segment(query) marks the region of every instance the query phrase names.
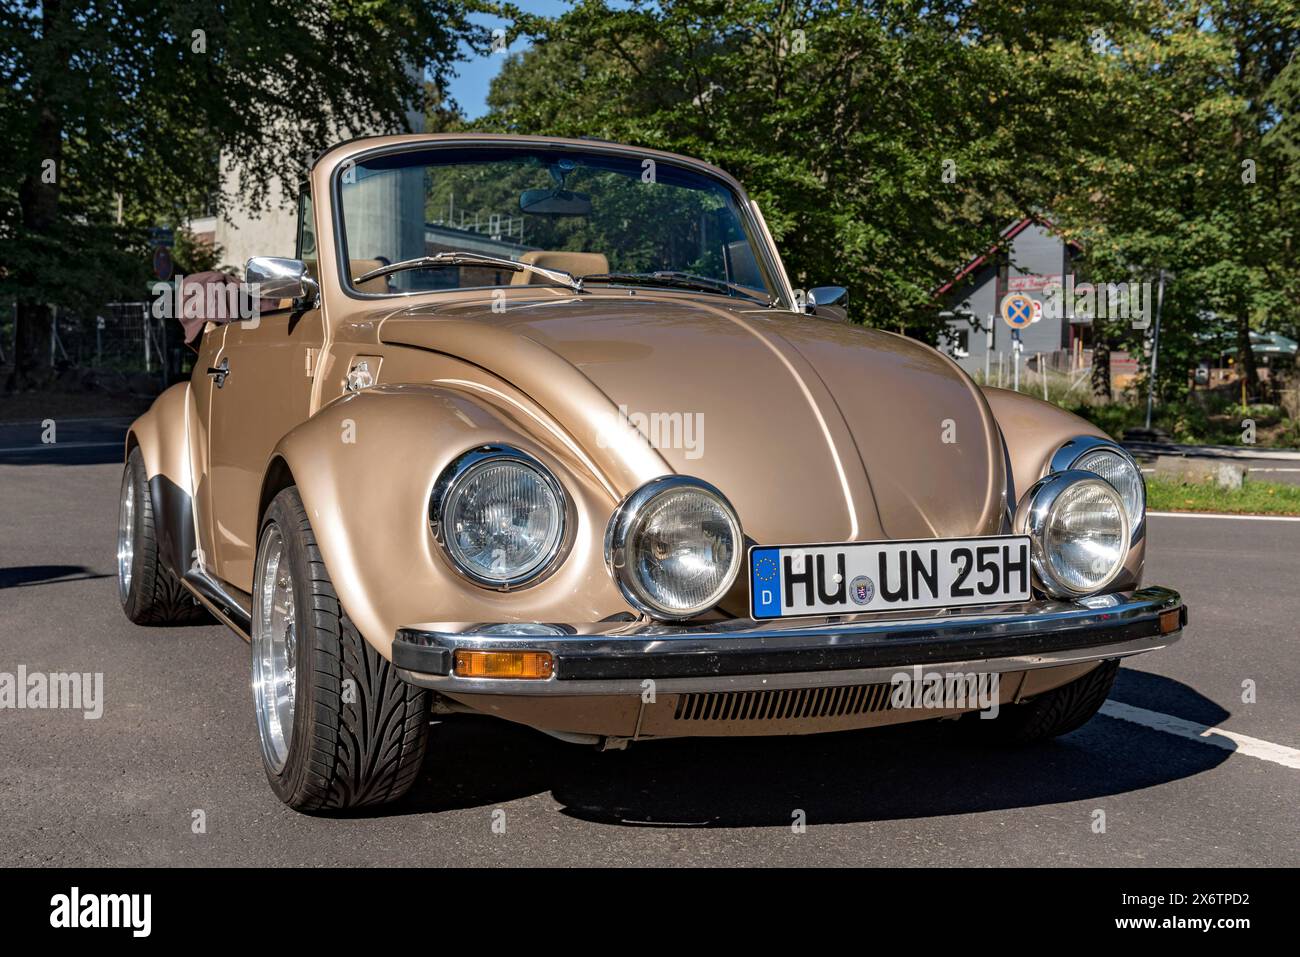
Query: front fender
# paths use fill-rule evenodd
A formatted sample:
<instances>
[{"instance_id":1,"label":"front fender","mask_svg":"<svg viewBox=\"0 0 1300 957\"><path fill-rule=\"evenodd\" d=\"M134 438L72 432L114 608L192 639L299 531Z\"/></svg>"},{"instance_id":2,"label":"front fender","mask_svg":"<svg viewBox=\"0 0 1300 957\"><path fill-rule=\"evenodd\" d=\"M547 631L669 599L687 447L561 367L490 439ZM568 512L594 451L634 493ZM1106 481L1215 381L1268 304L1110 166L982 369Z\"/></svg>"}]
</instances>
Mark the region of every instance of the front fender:
<instances>
[{"instance_id":1,"label":"front fender","mask_svg":"<svg viewBox=\"0 0 1300 957\"><path fill-rule=\"evenodd\" d=\"M160 559L165 567L178 577L183 576L196 549L196 540L193 513L194 487L187 422L190 412L190 387L188 382L174 384L160 394L148 410L130 425L125 441L124 460L136 446L142 454L150 496Z\"/></svg>"},{"instance_id":2,"label":"front fender","mask_svg":"<svg viewBox=\"0 0 1300 957\"><path fill-rule=\"evenodd\" d=\"M1017 493L1021 495L1044 474L1044 469L1054 451L1068 439L1082 435L1108 436L1091 423L1048 402L1011 390L983 387L983 392L1005 437Z\"/></svg>"},{"instance_id":3,"label":"front fender","mask_svg":"<svg viewBox=\"0 0 1300 957\"><path fill-rule=\"evenodd\" d=\"M297 486L336 593L361 635L383 656L388 657L397 628L469 621L596 621L629 610L603 564L603 535L616 503L598 478L566 449L528 431L502 411L454 388L423 385L380 386L334 401L281 439L267 467L269 483L278 475ZM464 451L487 444L511 445L541 461L559 479L573 503L576 525L567 554L552 574L541 582L506 593L477 586L459 575L432 536L427 509L438 476Z\"/></svg>"},{"instance_id":4,"label":"front fender","mask_svg":"<svg viewBox=\"0 0 1300 957\"><path fill-rule=\"evenodd\" d=\"M139 447L143 456L147 477L164 476L189 495L193 491L186 425L189 402L189 382L182 382L169 387L156 398L150 408L130 425L125 441L124 460L133 447Z\"/></svg>"}]
</instances>

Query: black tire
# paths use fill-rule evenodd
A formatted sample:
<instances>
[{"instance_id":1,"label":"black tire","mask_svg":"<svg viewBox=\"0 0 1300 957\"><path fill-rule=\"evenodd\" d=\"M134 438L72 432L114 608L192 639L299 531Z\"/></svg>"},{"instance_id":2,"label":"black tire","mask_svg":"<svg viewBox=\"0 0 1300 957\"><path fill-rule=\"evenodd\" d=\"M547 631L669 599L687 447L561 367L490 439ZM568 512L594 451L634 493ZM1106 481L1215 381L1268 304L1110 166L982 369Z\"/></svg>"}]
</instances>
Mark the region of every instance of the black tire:
<instances>
[{"instance_id":1,"label":"black tire","mask_svg":"<svg viewBox=\"0 0 1300 957\"><path fill-rule=\"evenodd\" d=\"M198 623L212 620L207 611L160 560L152 501L149 493L142 453L138 447L130 451L124 470L119 509L118 593L123 610L131 621L139 625L164 626ZM130 557L122 563L122 536L127 533L124 525L129 525ZM132 496L130 519L126 518L128 496Z\"/></svg>"},{"instance_id":2,"label":"black tire","mask_svg":"<svg viewBox=\"0 0 1300 957\"><path fill-rule=\"evenodd\" d=\"M1015 744L1029 744L1057 737L1077 729L1094 717L1109 694L1119 668L1119 659L1108 659L1084 675L1064 685L1041 694L1029 702L1001 706L998 717L990 720L981 719L973 723L991 726L991 731L1004 741Z\"/></svg>"},{"instance_id":3,"label":"black tire","mask_svg":"<svg viewBox=\"0 0 1300 957\"><path fill-rule=\"evenodd\" d=\"M284 559L291 573L295 609L304 609L295 622L294 715L283 767L277 769L269 756L262 722L259 717L263 764L272 789L289 807L308 812L351 809L388 803L402 797L414 783L423 762L429 735L429 692L401 681L392 665L365 642L339 602L297 490L291 487L280 492L267 510L259 535L259 557L254 583L254 657L258 654L259 611L263 589L263 549L274 526L282 537Z\"/></svg>"}]
</instances>

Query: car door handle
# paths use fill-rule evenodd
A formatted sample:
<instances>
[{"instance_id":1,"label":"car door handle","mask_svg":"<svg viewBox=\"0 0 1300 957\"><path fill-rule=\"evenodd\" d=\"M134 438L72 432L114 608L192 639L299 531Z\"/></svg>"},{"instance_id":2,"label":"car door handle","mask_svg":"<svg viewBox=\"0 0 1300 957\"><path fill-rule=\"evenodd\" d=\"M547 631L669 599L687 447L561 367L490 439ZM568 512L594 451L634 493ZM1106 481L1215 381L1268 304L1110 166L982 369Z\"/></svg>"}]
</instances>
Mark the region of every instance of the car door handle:
<instances>
[{"instance_id":1,"label":"car door handle","mask_svg":"<svg viewBox=\"0 0 1300 957\"><path fill-rule=\"evenodd\" d=\"M213 377L217 388L223 388L224 382L230 371L228 358L223 358L217 367L208 367L206 374Z\"/></svg>"}]
</instances>

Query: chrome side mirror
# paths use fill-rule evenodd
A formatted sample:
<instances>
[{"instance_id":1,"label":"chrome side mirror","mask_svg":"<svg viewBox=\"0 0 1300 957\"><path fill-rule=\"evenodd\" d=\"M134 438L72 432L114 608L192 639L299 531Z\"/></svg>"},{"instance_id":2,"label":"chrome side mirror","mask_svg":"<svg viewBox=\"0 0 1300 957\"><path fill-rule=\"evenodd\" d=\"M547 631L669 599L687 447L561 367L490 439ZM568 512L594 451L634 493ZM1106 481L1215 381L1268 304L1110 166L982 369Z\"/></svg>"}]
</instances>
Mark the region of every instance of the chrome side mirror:
<instances>
[{"instance_id":1,"label":"chrome side mirror","mask_svg":"<svg viewBox=\"0 0 1300 957\"><path fill-rule=\"evenodd\" d=\"M307 300L309 305L314 305L319 295L319 283L308 274L306 264L301 260L271 257L254 257L247 261L245 269L245 280L249 287L255 289L258 296L264 299L280 299Z\"/></svg>"},{"instance_id":2,"label":"chrome side mirror","mask_svg":"<svg viewBox=\"0 0 1300 957\"><path fill-rule=\"evenodd\" d=\"M838 321L847 321L847 301L848 292L846 288L837 286L823 286L808 290L803 299L803 309L807 313Z\"/></svg>"}]
</instances>

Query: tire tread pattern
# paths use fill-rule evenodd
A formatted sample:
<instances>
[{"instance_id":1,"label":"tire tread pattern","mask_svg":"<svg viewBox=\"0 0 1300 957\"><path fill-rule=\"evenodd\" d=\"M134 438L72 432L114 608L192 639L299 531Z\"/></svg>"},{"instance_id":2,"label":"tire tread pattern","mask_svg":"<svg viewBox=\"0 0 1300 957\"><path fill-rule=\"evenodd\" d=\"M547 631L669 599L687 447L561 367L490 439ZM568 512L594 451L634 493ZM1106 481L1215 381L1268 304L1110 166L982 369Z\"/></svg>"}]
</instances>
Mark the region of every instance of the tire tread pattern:
<instances>
[{"instance_id":1,"label":"tire tread pattern","mask_svg":"<svg viewBox=\"0 0 1300 957\"><path fill-rule=\"evenodd\" d=\"M1077 729L1093 718L1109 694L1119 668L1119 659L1108 659L1084 675L1064 685L1046 692L1023 704L1010 706L1013 712L1005 717L1012 719L1003 728L1011 742L1026 744L1055 738Z\"/></svg>"},{"instance_id":2,"label":"tire tread pattern","mask_svg":"<svg viewBox=\"0 0 1300 957\"><path fill-rule=\"evenodd\" d=\"M142 454L137 447L130 454L126 465L135 488L137 522L134 546L133 584L123 609L134 624L157 627L208 622L213 618L182 584L178 577L162 563L158 547L155 519L146 479Z\"/></svg>"},{"instance_id":3,"label":"tire tread pattern","mask_svg":"<svg viewBox=\"0 0 1300 957\"><path fill-rule=\"evenodd\" d=\"M399 679L395 669L362 638L337 597L297 490L291 487L280 493L268 512L286 512L294 527L289 537L301 543L306 553L310 612L299 640L313 641L313 691L298 700L315 702L305 772L289 804L303 811L343 810L383 804L401 798L415 782L422 765L428 738L428 693ZM351 680L353 694L346 693Z\"/></svg>"}]
</instances>

